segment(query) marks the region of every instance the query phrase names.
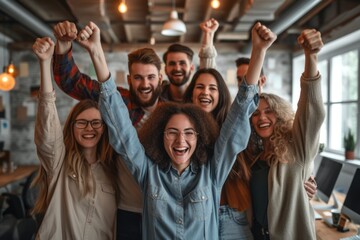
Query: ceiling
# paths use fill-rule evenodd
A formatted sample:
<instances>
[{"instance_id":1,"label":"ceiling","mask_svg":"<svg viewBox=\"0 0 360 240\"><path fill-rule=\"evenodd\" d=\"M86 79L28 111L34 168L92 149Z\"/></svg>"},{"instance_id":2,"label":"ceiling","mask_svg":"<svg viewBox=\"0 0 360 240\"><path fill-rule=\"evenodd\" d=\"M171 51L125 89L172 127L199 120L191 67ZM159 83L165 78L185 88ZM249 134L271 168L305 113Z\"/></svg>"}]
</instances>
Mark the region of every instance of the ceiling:
<instances>
[{"instance_id":1,"label":"ceiling","mask_svg":"<svg viewBox=\"0 0 360 240\"><path fill-rule=\"evenodd\" d=\"M86 25L90 20L95 22L101 29L102 39L105 49L110 51L141 47L149 44L152 37L156 40L154 47L167 47L170 43L178 42L192 46L200 46L202 35L198 25L203 21L213 17L219 21L220 27L215 36L215 43L219 51L232 51L236 48L246 51L250 44L249 38L250 30L255 21L260 21L270 27L278 36L277 45L292 48L296 42L296 38L303 28L315 28L321 30L324 39L329 35L333 29L338 28L360 16L360 5L359 0L220 0L220 8L215 10L210 7L210 0L125 0L129 10L123 14L119 13L117 8L121 0L0 0L0 31L10 39L9 47L15 50L19 49L30 48L36 37L52 35L52 28L57 22L68 20L76 23L79 29ZM167 37L160 34L163 23L167 20L173 7L173 2L179 14L179 18L185 22L187 29L187 33L179 37Z\"/></svg>"}]
</instances>

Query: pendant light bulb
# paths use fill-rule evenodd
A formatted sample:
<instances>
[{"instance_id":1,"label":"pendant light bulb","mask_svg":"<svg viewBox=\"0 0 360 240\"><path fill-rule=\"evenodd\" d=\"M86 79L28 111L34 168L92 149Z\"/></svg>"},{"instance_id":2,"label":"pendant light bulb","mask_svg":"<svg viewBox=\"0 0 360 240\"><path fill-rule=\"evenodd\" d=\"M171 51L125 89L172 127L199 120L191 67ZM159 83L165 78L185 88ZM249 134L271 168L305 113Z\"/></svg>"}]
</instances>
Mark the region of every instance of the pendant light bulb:
<instances>
[{"instance_id":1,"label":"pendant light bulb","mask_svg":"<svg viewBox=\"0 0 360 240\"><path fill-rule=\"evenodd\" d=\"M126 1L122 1L119 5L118 7L118 11L121 13L123 13L127 12L127 6L125 2Z\"/></svg>"},{"instance_id":2,"label":"pendant light bulb","mask_svg":"<svg viewBox=\"0 0 360 240\"><path fill-rule=\"evenodd\" d=\"M16 74L15 73L15 68L14 64L10 63L12 64L9 64L8 68L7 66L7 72L12 75Z\"/></svg>"},{"instance_id":3,"label":"pendant light bulb","mask_svg":"<svg viewBox=\"0 0 360 240\"><path fill-rule=\"evenodd\" d=\"M218 0L212 0L211 3L212 8L216 9L219 8L220 4L220 1Z\"/></svg>"},{"instance_id":4,"label":"pendant light bulb","mask_svg":"<svg viewBox=\"0 0 360 240\"><path fill-rule=\"evenodd\" d=\"M4 71L1 75L0 73L0 90L9 91L13 89L15 85L15 80L13 76L5 72Z\"/></svg>"}]
</instances>

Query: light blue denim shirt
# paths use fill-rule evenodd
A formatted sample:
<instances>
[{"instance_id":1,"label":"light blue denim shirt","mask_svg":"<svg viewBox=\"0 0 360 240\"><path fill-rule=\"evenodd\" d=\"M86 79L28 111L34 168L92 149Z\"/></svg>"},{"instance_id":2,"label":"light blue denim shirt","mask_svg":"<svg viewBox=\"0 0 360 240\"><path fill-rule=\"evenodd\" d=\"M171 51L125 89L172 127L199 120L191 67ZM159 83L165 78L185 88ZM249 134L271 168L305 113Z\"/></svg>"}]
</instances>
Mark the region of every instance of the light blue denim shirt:
<instances>
[{"instance_id":1,"label":"light blue denim shirt","mask_svg":"<svg viewBox=\"0 0 360 240\"><path fill-rule=\"evenodd\" d=\"M173 167L163 170L146 156L145 151L138 138L137 133L130 120L127 108L117 90L112 77L101 85L101 92L99 101L101 114L109 129L110 143L113 147L122 157L142 189L144 196L143 221L143 239L157 240L162 239L209 239L214 240L218 239L218 212L222 187L231 169L237 154L247 146L250 134L250 125L249 118L256 108L259 100L257 92L257 86L243 84L240 89L233 103L229 113L223 125L218 138L215 144L214 155L206 164L199 166L191 163L180 176Z\"/></svg>"}]
</instances>

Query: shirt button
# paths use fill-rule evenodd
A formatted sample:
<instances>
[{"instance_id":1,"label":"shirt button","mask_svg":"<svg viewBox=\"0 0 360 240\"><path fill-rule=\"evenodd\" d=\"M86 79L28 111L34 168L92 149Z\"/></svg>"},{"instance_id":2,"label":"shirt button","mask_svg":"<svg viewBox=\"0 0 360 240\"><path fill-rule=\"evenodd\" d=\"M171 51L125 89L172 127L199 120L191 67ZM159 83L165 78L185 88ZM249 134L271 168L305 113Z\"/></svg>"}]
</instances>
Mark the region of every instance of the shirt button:
<instances>
[{"instance_id":1,"label":"shirt button","mask_svg":"<svg viewBox=\"0 0 360 240\"><path fill-rule=\"evenodd\" d=\"M205 196L200 197L204 200L205 198Z\"/></svg>"},{"instance_id":2,"label":"shirt button","mask_svg":"<svg viewBox=\"0 0 360 240\"><path fill-rule=\"evenodd\" d=\"M177 222L178 224L182 224L182 219L178 219Z\"/></svg>"},{"instance_id":3,"label":"shirt button","mask_svg":"<svg viewBox=\"0 0 360 240\"><path fill-rule=\"evenodd\" d=\"M74 174L71 176L74 178L76 178L76 175Z\"/></svg>"}]
</instances>

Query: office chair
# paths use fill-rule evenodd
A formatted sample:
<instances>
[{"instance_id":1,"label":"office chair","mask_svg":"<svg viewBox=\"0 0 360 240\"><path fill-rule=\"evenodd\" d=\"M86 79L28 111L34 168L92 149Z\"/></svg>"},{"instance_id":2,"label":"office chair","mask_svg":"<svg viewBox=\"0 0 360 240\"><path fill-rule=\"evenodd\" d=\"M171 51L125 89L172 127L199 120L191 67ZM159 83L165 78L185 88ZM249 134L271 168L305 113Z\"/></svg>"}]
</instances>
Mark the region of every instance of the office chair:
<instances>
[{"instance_id":1,"label":"office chair","mask_svg":"<svg viewBox=\"0 0 360 240\"><path fill-rule=\"evenodd\" d=\"M0 197L1 210L0 225L0 240L34 240L36 232L38 227L37 220L30 214L31 210L34 206L38 193L38 188L34 187L30 187L31 183L38 172L36 171L30 175L22 185L22 194L8 193L3 193Z\"/></svg>"},{"instance_id":2,"label":"office chair","mask_svg":"<svg viewBox=\"0 0 360 240\"><path fill-rule=\"evenodd\" d=\"M23 183L22 198L24 205L25 210L27 215L29 215L30 212L34 206L37 198L38 197L39 189L38 187L34 186L31 187L31 184L34 179L38 173L38 169L37 171L35 171L29 176L27 178L24 184Z\"/></svg>"},{"instance_id":3,"label":"office chair","mask_svg":"<svg viewBox=\"0 0 360 240\"><path fill-rule=\"evenodd\" d=\"M26 216L25 208L21 200L20 196L15 194L3 193L0 197L0 240L31 240L35 239L35 235L37 230L37 221L31 216Z\"/></svg>"}]
</instances>

